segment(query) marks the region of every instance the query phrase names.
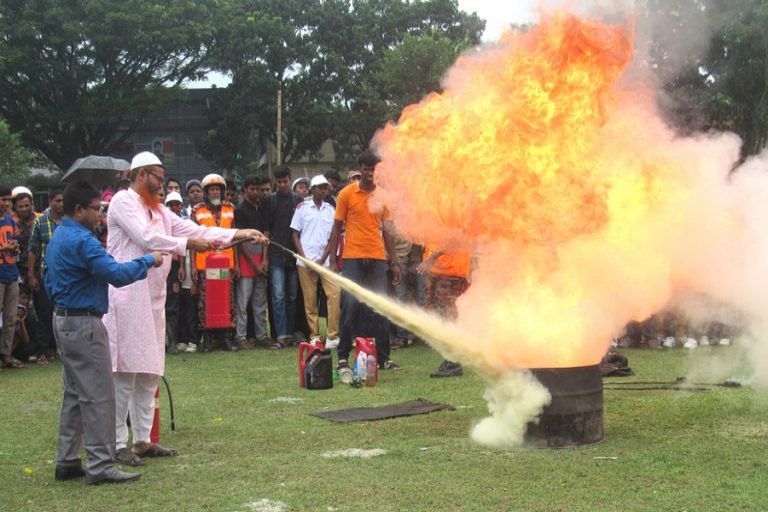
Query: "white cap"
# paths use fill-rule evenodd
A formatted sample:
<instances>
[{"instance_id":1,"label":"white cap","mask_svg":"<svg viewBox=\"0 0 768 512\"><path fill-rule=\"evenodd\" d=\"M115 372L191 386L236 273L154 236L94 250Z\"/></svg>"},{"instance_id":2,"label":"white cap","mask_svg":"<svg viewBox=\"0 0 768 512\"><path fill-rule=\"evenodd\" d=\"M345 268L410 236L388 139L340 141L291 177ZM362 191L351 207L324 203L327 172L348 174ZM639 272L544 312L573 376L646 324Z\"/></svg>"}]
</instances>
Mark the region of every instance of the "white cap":
<instances>
[{"instance_id":1,"label":"white cap","mask_svg":"<svg viewBox=\"0 0 768 512\"><path fill-rule=\"evenodd\" d=\"M318 175L313 177L311 181L310 188L321 185L328 185L329 183L326 178L322 175Z\"/></svg>"},{"instance_id":2,"label":"white cap","mask_svg":"<svg viewBox=\"0 0 768 512\"><path fill-rule=\"evenodd\" d=\"M171 201L176 201L180 203L184 203L181 196L178 192L174 191L168 193L165 200L165 205L168 205Z\"/></svg>"},{"instance_id":3,"label":"white cap","mask_svg":"<svg viewBox=\"0 0 768 512\"><path fill-rule=\"evenodd\" d=\"M26 187L22 186L18 186L12 189L12 195L11 193L12 198L16 198L17 195L22 194L28 194L29 196L33 196L31 190Z\"/></svg>"},{"instance_id":4,"label":"white cap","mask_svg":"<svg viewBox=\"0 0 768 512\"><path fill-rule=\"evenodd\" d=\"M147 166L157 166L164 167L161 161L155 154L151 152L146 151L137 154L132 158L130 169L132 170Z\"/></svg>"}]
</instances>

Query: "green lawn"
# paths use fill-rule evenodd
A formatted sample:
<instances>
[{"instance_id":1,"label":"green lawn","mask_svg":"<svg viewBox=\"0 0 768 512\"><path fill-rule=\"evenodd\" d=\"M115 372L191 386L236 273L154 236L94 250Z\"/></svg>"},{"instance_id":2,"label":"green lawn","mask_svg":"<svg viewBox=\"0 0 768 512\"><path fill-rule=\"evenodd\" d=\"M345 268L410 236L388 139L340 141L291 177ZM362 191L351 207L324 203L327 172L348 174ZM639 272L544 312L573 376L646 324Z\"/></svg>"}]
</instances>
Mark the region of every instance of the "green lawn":
<instances>
[{"instance_id":1,"label":"green lawn","mask_svg":"<svg viewBox=\"0 0 768 512\"><path fill-rule=\"evenodd\" d=\"M174 395L177 430L170 432L167 395L163 396L162 443L180 450L180 458L148 461L140 481L124 486L86 486L83 481L56 483L53 477L60 393L58 364L0 373L3 410L0 432L0 511L202 510L229 511L293 510L298 511L631 511L768 510L767 400L752 388L715 388L699 393L667 391L605 391L605 441L596 445L556 450L522 448L510 451L493 451L469 441L470 426L486 414L482 380L471 372L460 378L430 379L427 375L440 363L440 356L422 345L393 353L403 371L381 374L379 387L356 389L339 384L329 391L299 390L295 349L169 356L166 370ZM399 402L419 397L455 405L457 410L369 423L337 424L307 415L313 411ZM644 351L626 351L637 377L607 381L669 381L686 374L690 354L682 350ZM323 453L347 448L384 449L386 454L372 458L325 458ZM719 347L698 350L698 357L731 349Z\"/></svg>"}]
</instances>

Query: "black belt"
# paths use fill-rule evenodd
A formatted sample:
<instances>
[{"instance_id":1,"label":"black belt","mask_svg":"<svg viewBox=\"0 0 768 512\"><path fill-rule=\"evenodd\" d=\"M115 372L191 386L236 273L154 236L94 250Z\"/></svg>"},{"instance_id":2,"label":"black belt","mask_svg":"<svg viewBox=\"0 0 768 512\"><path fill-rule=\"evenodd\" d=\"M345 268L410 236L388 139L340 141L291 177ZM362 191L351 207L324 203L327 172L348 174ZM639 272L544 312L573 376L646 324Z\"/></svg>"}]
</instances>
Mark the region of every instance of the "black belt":
<instances>
[{"instance_id":1,"label":"black belt","mask_svg":"<svg viewBox=\"0 0 768 512\"><path fill-rule=\"evenodd\" d=\"M71 317L85 317L89 316L102 318L103 314L91 310L81 309L70 309L66 308L56 307L54 310L54 314L58 316Z\"/></svg>"}]
</instances>

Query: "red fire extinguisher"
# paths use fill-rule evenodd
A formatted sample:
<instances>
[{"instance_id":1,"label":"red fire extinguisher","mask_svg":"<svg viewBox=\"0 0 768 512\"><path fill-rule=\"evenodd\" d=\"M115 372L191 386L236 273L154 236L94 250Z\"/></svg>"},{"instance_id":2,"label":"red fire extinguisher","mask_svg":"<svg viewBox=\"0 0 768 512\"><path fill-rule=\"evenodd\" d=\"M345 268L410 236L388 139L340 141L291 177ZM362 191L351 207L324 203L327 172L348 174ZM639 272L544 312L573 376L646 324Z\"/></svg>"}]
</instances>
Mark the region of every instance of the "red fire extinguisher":
<instances>
[{"instance_id":1,"label":"red fire extinguisher","mask_svg":"<svg viewBox=\"0 0 768 512\"><path fill-rule=\"evenodd\" d=\"M227 254L215 250L206 257L205 272L205 297L206 301L205 324L206 329L222 329L231 327L230 305L230 260Z\"/></svg>"},{"instance_id":2,"label":"red fire extinguisher","mask_svg":"<svg viewBox=\"0 0 768 512\"><path fill-rule=\"evenodd\" d=\"M154 401L154 416L150 434L150 439L151 443L156 444L160 443L160 403L159 384L155 394Z\"/></svg>"}]
</instances>

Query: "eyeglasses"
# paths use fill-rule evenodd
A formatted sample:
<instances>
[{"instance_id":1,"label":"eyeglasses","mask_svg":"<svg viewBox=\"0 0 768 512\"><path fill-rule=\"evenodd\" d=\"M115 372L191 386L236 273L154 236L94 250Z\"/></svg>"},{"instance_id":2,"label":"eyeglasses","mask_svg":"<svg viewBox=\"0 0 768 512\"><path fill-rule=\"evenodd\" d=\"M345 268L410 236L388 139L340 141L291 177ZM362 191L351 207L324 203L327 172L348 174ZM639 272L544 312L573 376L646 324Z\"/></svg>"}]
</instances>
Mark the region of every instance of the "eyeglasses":
<instances>
[{"instance_id":1,"label":"eyeglasses","mask_svg":"<svg viewBox=\"0 0 768 512\"><path fill-rule=\"evenodd\" d=\"M146 170L147 175L151 175L152 176L161 184L163 184L164 177L161 177L150 171Z\"/></svg>"}]
</instances>

